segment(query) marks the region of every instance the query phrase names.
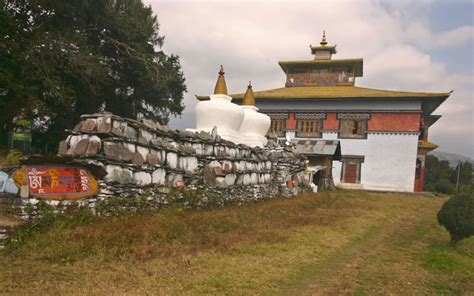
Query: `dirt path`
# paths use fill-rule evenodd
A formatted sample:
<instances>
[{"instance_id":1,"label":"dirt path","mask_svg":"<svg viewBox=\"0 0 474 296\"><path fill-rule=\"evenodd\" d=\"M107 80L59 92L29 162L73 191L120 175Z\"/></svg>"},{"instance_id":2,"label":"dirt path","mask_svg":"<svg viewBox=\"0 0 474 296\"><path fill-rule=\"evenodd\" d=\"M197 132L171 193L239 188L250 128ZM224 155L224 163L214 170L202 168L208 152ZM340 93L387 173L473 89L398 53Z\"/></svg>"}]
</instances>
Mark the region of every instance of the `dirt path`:
<instances>
[{"instance_id":1,"label":"dirt path","mask_svg":"<svg viewBox=\"0 0 474 296\"><path fill-rule=\"evenodd\" d=\"M313 268L314 274L310 275L297 275L305 279L293 281L301 284L281 294L304 295L322 295L375 294L398 295L402 294L419 295L426 293L420 284L428 282L429 275L416 263L416 251L425 246L423 240L424 232L419 229L430 225L426 222L431 219L438 209L434 207L425 207L421 209L412 209L403 215L388 218L384 223L374 226L361 237L344 248L340 249ZM419 243L412 244L413 240Z\"/></svg>"}]
</instances>

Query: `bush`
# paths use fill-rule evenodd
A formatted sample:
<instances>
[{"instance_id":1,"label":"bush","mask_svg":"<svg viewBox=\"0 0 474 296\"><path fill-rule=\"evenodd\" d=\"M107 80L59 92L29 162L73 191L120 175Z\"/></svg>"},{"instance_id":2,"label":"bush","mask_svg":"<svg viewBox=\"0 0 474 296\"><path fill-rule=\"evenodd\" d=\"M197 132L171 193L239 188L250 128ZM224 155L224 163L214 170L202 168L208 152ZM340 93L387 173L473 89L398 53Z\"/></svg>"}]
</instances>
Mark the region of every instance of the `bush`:
<instances>
[{"instance_id":1,"label":"bush","mask_svg":"<svg viewBox=\"0 0 474 296\"><path fill-rule=\"evenodd\" d=\"M22 157L22 153L19 150L15 149L11 149L13 150L10 150L6 157L7 165L12 166L18 165L19 163L20 158Z\"/></svg>"},{"instance_id":2,"label":"bush","mask_svg":"<svg viewBox=\"0 0 474 296\"><path fill-rule=\"evenodd\" d=\"M449 199L442 207L437 216L439 224L445 227L450 234L452 243L456 243L463 239L474 235L474 195L471 193L461 193Z\"/></svg>"},{"instance_id":3,"label":"bush","mask_svg":"<svg viewBox=\"0 0 474 296\"><path fill-rule=\"evenodd\" d=\"M447 180L443 179L443 180L438 181L435 186L435 190L440 193L447 194L452 193L454 190L454 185L450 182Z\"/></svg>"}]
</instances>

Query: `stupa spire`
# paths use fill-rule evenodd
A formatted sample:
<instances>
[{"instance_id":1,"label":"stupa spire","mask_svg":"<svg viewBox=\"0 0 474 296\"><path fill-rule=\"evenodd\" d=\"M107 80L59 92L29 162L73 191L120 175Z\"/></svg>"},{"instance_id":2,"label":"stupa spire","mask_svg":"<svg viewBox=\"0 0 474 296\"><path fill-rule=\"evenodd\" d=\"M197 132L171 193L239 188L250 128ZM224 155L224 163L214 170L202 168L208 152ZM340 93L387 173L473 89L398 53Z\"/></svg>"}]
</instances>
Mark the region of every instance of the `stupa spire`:
<instances>
[{"instance_id":1,"label":"stupa spire","mask_svg":"<svg viewBox=\"0 0 474 296\"><path fill-rule=\"evenodd\" d=\"M328 43L326 40L325 30L323 30L322 41L320 43L321 46L326 46Z\"/></svg>"},{"instance_id":2,"label":"stupa spire","mask_svg":"<svg viewBox=\"0 0 474 296\"><path fill-rule=\"evenodd\" d=\"M224 76L225 73L222 64L220 67L220 71L218 72L219 76L216 83L214 91L214 94L222 94L227 95L227 88Z\"/></svg>"},{"instance_id":3,"label":"stupa spire","mask_svg":"<svg viewBox=\"0 0 474 296\"><path fill-rule=\"evenodd\" d=\"M251 81L249 81L249 85L248 86L242 102L242 105L251 106L255 106L255 96L252 88Z\"/></svg>"}]
</instances>

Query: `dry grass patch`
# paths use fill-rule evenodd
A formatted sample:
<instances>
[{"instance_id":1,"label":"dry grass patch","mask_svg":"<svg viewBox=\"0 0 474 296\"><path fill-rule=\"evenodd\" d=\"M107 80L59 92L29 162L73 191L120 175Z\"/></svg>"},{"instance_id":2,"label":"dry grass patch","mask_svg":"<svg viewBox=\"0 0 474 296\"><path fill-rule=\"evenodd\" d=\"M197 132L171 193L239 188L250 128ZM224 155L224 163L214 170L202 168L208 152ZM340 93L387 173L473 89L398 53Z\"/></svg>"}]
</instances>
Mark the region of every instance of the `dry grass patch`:
<instances>
[{"instance_id":1,"label":"dry grass patch","mask_svg":"<svg viewBox=\"0 0 474 296\"><path fill-rule=\"evenodd\" d=\"M0 288L8 294L234 294L374 294L378 293L389 294L405 293L428 294L442 290L433 286L433 279L440 278L440 285L448 285L448 291L465 292L466 279L460 274L428 267L439 258L437 243L443 240L444 230L436 226L435 215L444 200L439 198L376 194L354 191L341 191L321 194L308 194L292 199L275 199L248 205L193 211L170 209L111 218L78 217L62 218L28 232L28 237L10 251L0 256ZM456 255L466 269L473 270L471 253L446 249L447 253Z\"/></svg>"}]
</instances>

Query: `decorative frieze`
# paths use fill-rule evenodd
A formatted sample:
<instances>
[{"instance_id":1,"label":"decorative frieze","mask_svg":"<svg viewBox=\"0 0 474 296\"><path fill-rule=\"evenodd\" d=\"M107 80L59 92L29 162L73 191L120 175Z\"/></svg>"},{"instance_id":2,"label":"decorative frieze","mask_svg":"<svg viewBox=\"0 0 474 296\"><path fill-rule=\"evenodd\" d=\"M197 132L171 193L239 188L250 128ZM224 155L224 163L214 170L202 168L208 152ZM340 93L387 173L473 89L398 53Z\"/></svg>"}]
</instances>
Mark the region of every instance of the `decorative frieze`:
<instances>
[{"instance_id":1,"label":"decorative frieze","mask_svg":"<svg viewBox=\"0 0 474 296\"><path fill-rule=\"evenodd\" d=\"M370 119L370 113L349 113L343 112L345 113L339 113L337 114L337 118L341 120L366 120Z\"/></svg>"}]
</instances>

